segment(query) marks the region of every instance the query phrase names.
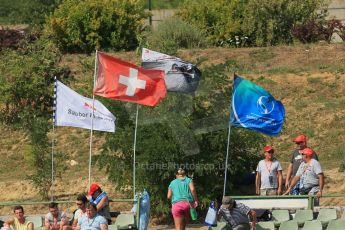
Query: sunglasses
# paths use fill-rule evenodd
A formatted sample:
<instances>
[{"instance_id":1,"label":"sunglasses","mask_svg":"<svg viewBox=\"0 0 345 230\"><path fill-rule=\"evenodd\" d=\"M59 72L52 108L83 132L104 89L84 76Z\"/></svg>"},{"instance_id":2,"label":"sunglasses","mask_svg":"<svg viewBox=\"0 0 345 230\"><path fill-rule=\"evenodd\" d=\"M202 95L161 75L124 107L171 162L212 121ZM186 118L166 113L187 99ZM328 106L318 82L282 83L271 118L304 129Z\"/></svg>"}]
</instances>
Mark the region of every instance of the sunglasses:
<instances>
[{"instance_id":1,"label":"sunglasses","mask_svg":"<svg viewBox=\"0 0 345 230\"><path fill-rule=\"evenodd\" d=\"M83 203L80 203L76 202L76 205L79 206L83 205Z\"/></svg>"},{"instance_id":2,"label":"sunglasses","mask_svg":"<svg viewBox=\"0 0 345 230\"><path fill-rule=\"evenodd\" d=\"M296 142L296 144L299 144L297 145L304 143L302 142Z\"/></svg>"}]
</instances>

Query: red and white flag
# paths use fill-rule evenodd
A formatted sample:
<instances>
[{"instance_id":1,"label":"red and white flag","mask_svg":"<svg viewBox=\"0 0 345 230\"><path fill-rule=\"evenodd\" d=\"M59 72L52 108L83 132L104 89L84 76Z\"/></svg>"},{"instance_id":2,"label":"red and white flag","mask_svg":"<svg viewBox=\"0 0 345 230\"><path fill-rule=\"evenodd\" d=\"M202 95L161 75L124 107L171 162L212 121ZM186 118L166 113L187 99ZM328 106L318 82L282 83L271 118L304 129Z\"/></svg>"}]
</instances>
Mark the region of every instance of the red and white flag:
<instances>
[{"instance_id":1,"label":"red and white flag","mask_svg":"<svg viewBox=\"0 0 345 230\"><path fill-rule=\"evenodd\" d=\"M93 94L97 95L115 100L127 101L145 105L154 106L156 105L166 96L167 92L164 77L164 71L158 70L153 70L145 69L135 65L110 56L104 53L99 52L97 55L98 65L97 79Z\"/></svg>"}]
</instances>

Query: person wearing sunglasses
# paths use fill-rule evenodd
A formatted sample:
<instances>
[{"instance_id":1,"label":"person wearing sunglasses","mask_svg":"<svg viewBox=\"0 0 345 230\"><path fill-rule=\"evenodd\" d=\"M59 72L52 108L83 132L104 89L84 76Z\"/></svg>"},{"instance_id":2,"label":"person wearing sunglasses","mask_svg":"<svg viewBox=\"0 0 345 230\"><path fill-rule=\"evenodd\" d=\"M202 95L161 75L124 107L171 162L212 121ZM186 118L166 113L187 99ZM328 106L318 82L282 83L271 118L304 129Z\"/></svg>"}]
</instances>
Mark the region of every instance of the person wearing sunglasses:
<instances>
[{"instance_id":1,"label":"person wearing sunglasses","mask_svg":"<svg viewBox=\"0 0 345 230\"><path fill-rule=\"evenodd\" d=\"M73 217L71 221L70 220L71 225L65 227L63 230L75 230L78 228L76 228L78 223L78 219L79 219L84 216L87 215L86 209L86 205L88 202L88 200L85 194L79 194L77 197L76 202L77 208L73 213Z\"/></svg>"},{"instance_id":2,"label":"person wearing sunglasses","mask_svg":"<svg viewBox=\"0 0 345 230\"><path fill-rule=\"evenodd\" d=\"M285 180L285 185L286 189L289 189L289 190L291 195L299 195L300 193L299 188L300 190L300 185L299 180L294 187L290 189L292 178L296 175L297 171L303 160L302 153L305 148L307 148L307 138L306 136L302 134L303 135L298 135L293 141L296 145L296 149L293 151L290 162L288 167L286 181ZM312 158L318 161L318 157L316 153L315 152L312 154Z\"/></svg>"},{"instance_id":3,"label":"person wearing sunglasses","mask_svg":"<svg viewBox=\"0 0 345 230\"><path fill-rule=\"evenodd\" d=\"M256 171L256 194L261 196L280 195L282 194L282 184L283 180L282 173L282 168L280 162L273 157L274 151L273 147L267 145L264 147L264 151L265 159L261 160L258 164Z\"/></svg>"}]
</instances>

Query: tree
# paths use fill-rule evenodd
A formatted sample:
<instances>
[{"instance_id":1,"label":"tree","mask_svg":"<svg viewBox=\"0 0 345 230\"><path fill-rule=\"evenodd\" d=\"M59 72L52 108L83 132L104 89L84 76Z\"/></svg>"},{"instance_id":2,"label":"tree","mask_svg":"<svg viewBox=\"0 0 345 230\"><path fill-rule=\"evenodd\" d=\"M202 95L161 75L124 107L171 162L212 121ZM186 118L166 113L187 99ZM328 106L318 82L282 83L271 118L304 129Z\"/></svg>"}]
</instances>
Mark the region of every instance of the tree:
<instances>
[{"instance_id":1,"label":"tree","mask_svg":"<svg viewBox=\"0 0 345 230\"><path fill-rule=\"evenodd\" d=\"M265 46L281 44L288 44L293 41L292 30L295 25L299 24L303 24L309 21L311 21L319 17L324 17L323 10L325 6L325 0L253 0L249 0L244 12L244 16L242 28L243 33L249 37L253 45L260 46Z\"/></svg>"},{"instance_id":2,"label":"tree","mask_svg":"<svg viewBox=\"0 0 345 230\"><path fill-rule=\"evenodd\" d=\"M67 52L92 52L98 49L127 50L135 49L138 44L138 38L143 27L143 21L148 15L144 10L143 2L139 0L87 0L83 1L75 0L65 0L58 8L47 21L46 30L53 40L62 51Z\"/></svg>"},{"instance_id":3,"label":"tree","mask_svg":"<svg viewBox=\"0 0 345 230\"><path fill-rule=\"evenodd\" d=\"M45 22L45 18L59 5L60 0L15 0L17 1L0 0L0 17L4 23L11 24L30 24L41 25Z\"/></svg>"},{"instance_id":4,"label":"tree","mask_svg":"<svg viewBox=\"0 0 345 230\"><path fill-rule=\"evenodd\" d=\"M203 31L207 34L207 38L210 43L216 45L230 38L238 35L242 35L241 30L242 18L244 7L246 1L234 0L230 1L226 0L213 0L212 3L207 0L186 0L178 10L177 15L187 22L197 27L199 30Z\"/></svg>"},{"instance_id":5,"label":"tree","mask_svg":"<svg viewBox=\"0 0 345 230\"><path fill-rule=\"evenodd\" d=\"M51 169L50 145L48 141L47 134L49 130L49 121L52 116L53 94L53 76L61 78L67 77L69 70L58 66L61 55L55 46L47 39L41 38L33 43L25 42L16 50L1 50L0 55L0 92L2 96L0 99L0 121L5 124L14 128L25 130L29 136L30 144L31 162L34 167L34 173L28 177L38 189L43 198L47 198L50 185L52 183L50 175Z\"/></svg>"},{"instance_id":6,"label":"tree","mask_svg":"<svg viewBox=\"0 0 345 230\"><path fill-rule=\"evenodd\" d=\"M206 67L203 73L203 79L195 95L183 94L170 94L156 108L148 108L140 107L139 114L139 123L137 139L136 169L137 191L147 188L152 198L152 212L161 215L169 213L169 204L166 198L167 188L170 182L174 177L174 172L179 165L187 169L189 175L193 177L200 195L201 207L205 208L209 201L222 196L223 188L224 167L227 137L228 112L231 87L231 83L227 74L238 67L235 62L229 61L223 64ZM113 111L118 117L117 132L113 136L109 133L101 155L97 156L97 164L102 168L106 168L110 180L114 181L120 191L124 191L131 197L133 150L134 122L129 118L135 114L135 105L133 106L119 102L113 102L111 108L117 108ZM239 129L233 129L231 133L231 155L227 187L227 193L233 191L233 179L245 172L249 172L254 169L258 159L258 150L264 142L261 134Z\"/></svg>"}]
</instances>

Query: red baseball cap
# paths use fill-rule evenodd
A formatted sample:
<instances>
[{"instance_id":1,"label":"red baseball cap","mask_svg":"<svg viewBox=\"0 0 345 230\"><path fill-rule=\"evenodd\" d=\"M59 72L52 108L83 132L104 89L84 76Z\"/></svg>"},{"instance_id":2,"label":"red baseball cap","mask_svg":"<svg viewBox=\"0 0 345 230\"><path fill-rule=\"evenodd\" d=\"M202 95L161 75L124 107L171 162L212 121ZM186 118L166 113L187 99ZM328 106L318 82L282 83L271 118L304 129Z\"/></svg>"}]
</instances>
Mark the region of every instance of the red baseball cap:
<instances>
[{"instance_id":1,"label":"red baseball cap","mask_svg":"<svg viewBox=\"0 0 345 230\"><path fill-rule=\"evenodd\" d=\"M307 141L307 137L304 135L300 135L298 136L292 141L297 142L306 142Z\"/></svg>"},{"instance_id":2,"label":"red baseball cap","mask_svg":"<svg viewBox=\"0 0 345 230\"><path fill-rule=\"evenodd\" d=\"M100 189L99 185L95 183L92 183L90 186L90 188L88 194L89 196L93 195L94 192Z\"/></svg>"},{"instance_id":3,"label":"red baseball cap","mask_svg":"<svg viewBox=\"0 0 345 230\"><path fill-rule=\"evenodd\" d=\"M267 152L274 151L273 147L272 147L268 145L264 147L264 152Z\"/></svg>"},{"instance_id":4,"label":"red baseball cap","mask_svg":"<svg viewBox=\"0 0 345 230\"><path fill-rule=\"evenodd\" d=\"M302 150L302 154L305 155L312 156L314 152L311 148L306 148Z\"/></svg>"}]
</instances>

